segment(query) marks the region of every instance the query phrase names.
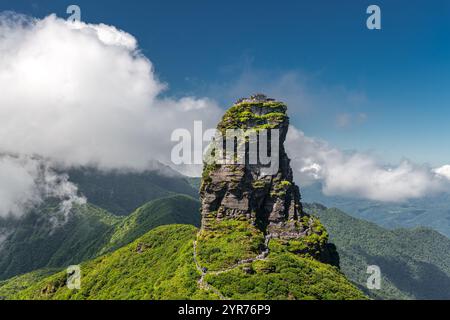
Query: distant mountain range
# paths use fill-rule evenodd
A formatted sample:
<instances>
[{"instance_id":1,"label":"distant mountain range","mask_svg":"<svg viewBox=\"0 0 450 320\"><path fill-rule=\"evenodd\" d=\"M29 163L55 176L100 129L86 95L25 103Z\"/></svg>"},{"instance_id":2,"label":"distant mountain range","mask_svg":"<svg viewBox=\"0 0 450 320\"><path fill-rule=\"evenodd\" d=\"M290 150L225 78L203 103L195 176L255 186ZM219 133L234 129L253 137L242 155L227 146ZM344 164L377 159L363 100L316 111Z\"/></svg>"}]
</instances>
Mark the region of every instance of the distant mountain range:
<instances>
[{"instance_id":1,"label":"distant mountain range","mask_svg":"<svg viewBox=\"0 0 450 320\"><path fill-rule=\"evenodd\" d=\"M388 230L370 222L352 217L338 209L332 208L328 209L321 205L305 205L305 210L319 217L329 233L331 241L336 245L340 258L341 270L367 294L376 299L450 299L450 239L431 229L420 227L412 229L402 229ZM368 276L366 272L369 265L376 265L380 267L382 276L381 290L368 290L366 284Z\"/></svg>"},{"instance_id":2,"label":"distant mountain range","mask_svg":"<svg viewBox=\"0 0 450 320\"><path fill-rule=\"evenodd\" d=\"M313 203L313 202L320 203L328 207L335 207L355 217L374 222L379 225L389 229L400 228L412 228L422 226L428 227L440 232L450 238L450 194L444 193L417 199L411 199L407 201L399 203L380 202L354 198L338 196L327 196L323 194L320 182L301 188L302 196L303 201Z\"/></svg>"},{"instance_id":3,"label":"distant mountain range","mask_svg":"<svg viewBox=\"0 0 450 320\"><path fill-rule=\"evenodd\" d=\"M87 198L90 203L107 211L115 215L127 215L145 203L151 200L175 194L185 194L192 197L198 198L198 188L194 188L190 183L188 178L180 174L176 171L165 165L159 163L152 165L160 167L156 170L142 172L122 171L109 171L107 172L90 167L72 169L63 173L68 173L71 182L78 186L79 192Z\"/></svg>"}]
</instances>

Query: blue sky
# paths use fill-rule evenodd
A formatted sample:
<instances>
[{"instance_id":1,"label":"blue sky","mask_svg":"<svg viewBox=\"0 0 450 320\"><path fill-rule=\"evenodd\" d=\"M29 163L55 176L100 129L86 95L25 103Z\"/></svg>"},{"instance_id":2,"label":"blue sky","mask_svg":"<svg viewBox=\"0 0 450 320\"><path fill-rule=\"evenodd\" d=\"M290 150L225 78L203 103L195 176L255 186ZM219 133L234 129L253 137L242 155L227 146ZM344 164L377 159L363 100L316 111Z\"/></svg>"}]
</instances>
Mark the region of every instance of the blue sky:
<instances>
[{"instance_id":1,"label":"blue sky","mask_svg":"<svg viewBox=\"0 0 450 320\"><path fill-rule=\"evenodd\" d=\"M450 105L450 2L444 1L304 1L186 1L47 1L1 0L0 11L11 10L41 18L53 12L64 18L66 8L70 3L81 6L83 22L111 24L130 33L138 39L142 52L153 62L159 78L170 85L167 94L181 96L188 94L210 97L219 101L224 108L241 95L247 95L257 91L267 92L289 102L292 122L310 136L321 138L342 149L372 151L389 162L396 162L405 157L420 163L425 162L435 166L449 163L450 151L446 143L450 138ZM366 9L369 4L379 4L382 14L382 30L369 31L365 26Z\"/></svg>"}]
</instances>

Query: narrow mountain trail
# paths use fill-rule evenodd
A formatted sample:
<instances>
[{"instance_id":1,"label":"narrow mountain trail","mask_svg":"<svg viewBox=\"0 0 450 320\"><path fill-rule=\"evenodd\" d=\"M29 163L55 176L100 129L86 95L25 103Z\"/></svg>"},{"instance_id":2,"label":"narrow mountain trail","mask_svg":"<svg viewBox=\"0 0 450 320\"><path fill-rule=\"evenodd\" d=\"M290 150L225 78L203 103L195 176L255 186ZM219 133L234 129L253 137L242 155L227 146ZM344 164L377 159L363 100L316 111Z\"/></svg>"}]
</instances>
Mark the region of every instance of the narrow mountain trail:
<instances>
[{"instance_id":1,"label":"narrow mountain trail","mask_svg":"<svg viewBox=\"0 0 450 320\"><path fill-rule=\"evenodd\" d=\"M205 280L205 275L206 277L207 273L200 265L197 258L197 240L194 240L193 245L193 256L196 267L199 272L200 272L201 276L198 282L200 289L204 289L209 290L213 292L217 295L218 295L221 300L228 300L220 291L211 285Z\"/></svg>"},{"instance_id":2,"label":"narrow mountain trail","mask_svg":"<svg viewBox=\"0 0 450 320\"><path fill-rule=\"evenodd\" d=\"M197 270L200 272L201 276L198 282L200 288L209 290L213 292L219 296L221 300L229 300L229 298L226 298L218 289L214 287L205 280L205 276L209 274L212 275L217 275L228 272L244 264L250 263L261 260L266 260L269 253L269 249L268 245L270 241L270 236L266 234L264 244L264 249L259 255L254 258L244 259L239 261L233 265L225 269L213 271L209 271L205 268L202 268L198 260L197 253L197 240L194 240L193 245L193 257Z\"/></svg>"}]
</instances>

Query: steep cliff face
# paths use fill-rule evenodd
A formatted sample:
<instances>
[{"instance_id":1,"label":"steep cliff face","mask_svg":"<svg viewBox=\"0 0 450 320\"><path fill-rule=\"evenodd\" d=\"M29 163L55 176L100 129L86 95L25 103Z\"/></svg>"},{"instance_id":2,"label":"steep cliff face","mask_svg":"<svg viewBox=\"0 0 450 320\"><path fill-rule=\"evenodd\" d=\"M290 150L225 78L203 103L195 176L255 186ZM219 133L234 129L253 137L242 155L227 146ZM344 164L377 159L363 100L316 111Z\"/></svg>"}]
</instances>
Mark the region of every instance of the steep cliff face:
<instances>
[{"instance_id":1,"label":"steep cliff face","mask_svg":"<svg viewBox=\"0 0 450 320\"><path fill-rule=\"evenodd\" d=\"M201 196L202 229L199 235L199 240L221 237L226 239L227 244L220 248L233 261L239 258L226 248L239 247L239 252L247 258L268 250L267 245L269 241L280 245L290 252L311 256L318 259L337 262L327 243L327 233L319 221L303 212L300 200L299 188L293 181L293 173L284 146L289 124L286 104L261 95L256 95L246 99L241 99L227 111L216 128L225 136L227 131L234 129L246 130L245 146L236 147L234 151L245 150L245 155L236 163L223 162L206 164L203 174L203 180L200 192ZM256 142L261 157L262 146L266 141L260 137L268 133L266 146L273 163L267 164L250 162L250 143ZM204 252L203 259L214 267L232 262L230 261L215 261L214 252ZM240 157L225 152L227 159ZM260 138L253 138L252 133L256 134ZM217 253L217 257L224 257ZM233 234L235 230L239 235Z\"/></svg>"}]
</instances>

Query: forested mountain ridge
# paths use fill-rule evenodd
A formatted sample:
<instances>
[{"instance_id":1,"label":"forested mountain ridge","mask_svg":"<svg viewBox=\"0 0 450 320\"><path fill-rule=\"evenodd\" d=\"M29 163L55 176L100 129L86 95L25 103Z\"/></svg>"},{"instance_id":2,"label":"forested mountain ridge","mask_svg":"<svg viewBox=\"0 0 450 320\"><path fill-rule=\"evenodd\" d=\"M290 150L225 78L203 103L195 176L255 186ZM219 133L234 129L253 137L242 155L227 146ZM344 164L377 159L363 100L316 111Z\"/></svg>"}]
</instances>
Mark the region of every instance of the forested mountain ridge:
<instances>
[{"instance_id":1,"label":"forested mountain ridge","mask_svg":"<svg viewBox=\"0 0 450 320\"><path fill-rule=\"evenodd\" d=\"M97 256L129 243L150 230L160 225L176 223L184 223L196 225L200 225L199 205L198 201L186 195L172 195L148 202L129 215L120 217L112 214L91 204L75 205L67 217L61 217L58 208L49 204L43 205L21 218L19 222L8 227L8 234L0 246L0 279L4 279L34 270L44 268L57 268L79 263ZM58 215L61 222L56 224L54 222Z\"/></svg>"},{"instance_id":2,"label":"forested mountain ridge","mask_svg":"<svg viewBox=\"0 0 450 320\"><path fill-rule=\"evenodd\" d=\"M413 229L402 229L388 230L370 222L355 218L337 209L316 205L305 205L306 210L312 214L318 216L326 227L330 235L330 239L336 246L339 254L341 270L367 294L373 298L382 299L450 299L450 239L431 229L421 227ZM366 284L369 274L366 273L368 265L377 265L381 268L382 281L380 290L368 290Z\"/></svg>"}]
</instances>

